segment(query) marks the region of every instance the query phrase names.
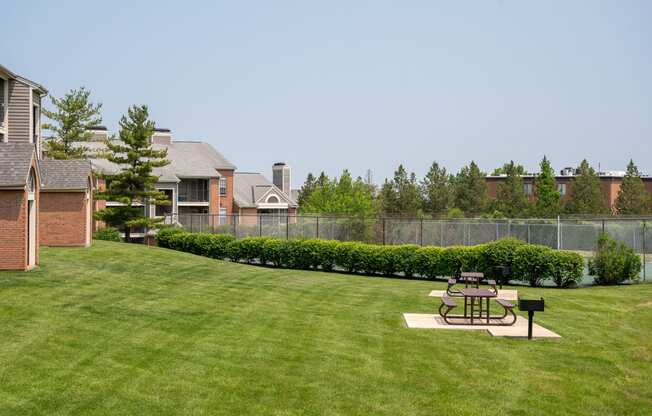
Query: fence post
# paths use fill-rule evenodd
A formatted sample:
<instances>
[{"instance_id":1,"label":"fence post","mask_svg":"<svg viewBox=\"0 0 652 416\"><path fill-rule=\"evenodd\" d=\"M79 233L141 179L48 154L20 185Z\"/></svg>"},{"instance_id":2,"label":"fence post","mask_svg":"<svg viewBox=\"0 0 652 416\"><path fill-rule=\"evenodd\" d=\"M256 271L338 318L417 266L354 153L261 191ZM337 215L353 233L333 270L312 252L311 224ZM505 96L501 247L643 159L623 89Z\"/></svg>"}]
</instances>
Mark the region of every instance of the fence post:
<instances>
[{"instance_id":1,"label":"fence post","mask_svg":"<svg viewBox=\"0 0 652 416\"><path fill-rule=\"evenodd\" d=\"M605 221L606 220L602 219L602 234L606 233L605 232Z\"/></svg>"},{"instance_id":2,"label":"fence post","mask_svg":"<svg viewBox=\"0 0 652 416\"><path fill-rule=\"evenodd\" d=\"M440 247L443 247L444 245L444 239L443 228L444 230L443 223L444 225L443 220L440 220Z\"/></svg>"},{"instance_id":3,"label":"fence post","mask_svg":"<svg viewBox=\"0 0 652 416\"><path fill-rule=\"evenodd\" d=\"M531 244L531 233L530 224L528 221L527 228L527 240L528 244Z\"/></svg>"},{"instance_id":4,"label":"fence post","mask_svg":"<svg viewBox=\"0 0 652 416\"><path fill-rule=\"evenodd\" d=\"M233 232L234 238L237 238L237 226L235 214L232 214L231 216L231 220L233 224Z\"/></svg>"},{"instance_id":5,"label":"fence post","mask_svg":"<svg viewBox=\"0 0 652 416\"><path fill-rule=\"evenodd\" d=\"M495 240L498 240L499 238L499 223L497 220L495 223Z\"/></svg>"},{"instance_id":6,"label":"fence post","mask_svg":"<svg viewBox=\"0 0 652 416\"><path fill-rule=\"evenodd\" d=\"M286 214L286 240L289 240L289 214Z\"/></svg>"},{"instance_id":7,"label":"fence post","mask_svg":"<svg viewBox=\"0 0 652 416\"><path fill-rule=\"evenodd\" d=\"M258 222L259 226L259 237L262 237L262 214L258 214L257 217Z\"/></svg>"},{"instance_id":8,"label":"fence post","mask_svg":"<svg viewBox=\"0 0 652 416\"><path fill-rule=\"evenodd\" d=\"M557 219L557 250L560 250L561 244L560 239L561 235L560 222L560 217L558 214Z\"/></svg>"},{"instance_id":9,"label":"fence post","mask_svg":"<svg viewBox=\"0 0 652 416\"><path fill-rule=\"evenodd\" d=\"M646 222L644 219L643 224L643 245L642 243L643 251L643 280L646 281Z\"/></svg>"},{"instance_id":10,"label":"fence post","mask_svg":"<svg viewBox=\"0 0 652 416\"><path fill-rule=\"evenodd\" d=\"M316 238L319 239L319 216L317 216L316 219Z\"/></svg>"},{"instance_id":11,"label":"fence post","mask_svg":"<svg viewBox=\"0 0 652 416\"><path fill-rule=\"evenodd\" d=\"M421 218L420 221L420 246L423 246L423 218Z\"/></svg>"},{"instance_id":12,"label":"fence post","mask_svg":"<svg viewBox=\"0 0 652 416\"><path fill-rule=\"evenodd\" d=\"M511 219L509 219L507 220L508 224L506 225L508 225L507 229L508 233L507 233L509 238L510 236L511 238Z\"/></svg>"},{"instance_id":13,"label":"fence post","mask_svg":"<svg viewBox=\"0 0 652 416\"><path fill-rule=\"evenodd\" d=\"M385 231L386 233L386 226L385 219L383 216L382 221L382 241L384 246L386 243L386 236Z\"/></svg>"},{"instance_id":14,"label":"fence post","mask_svg":"<svg viewBox=\"0 0 652 416\"><path fill-rule=\"evenodd\" d=\"M193 229L193 216L194 215L190 214L190 232L191 232L195 231Z\"/></svg>"}]
</instances>

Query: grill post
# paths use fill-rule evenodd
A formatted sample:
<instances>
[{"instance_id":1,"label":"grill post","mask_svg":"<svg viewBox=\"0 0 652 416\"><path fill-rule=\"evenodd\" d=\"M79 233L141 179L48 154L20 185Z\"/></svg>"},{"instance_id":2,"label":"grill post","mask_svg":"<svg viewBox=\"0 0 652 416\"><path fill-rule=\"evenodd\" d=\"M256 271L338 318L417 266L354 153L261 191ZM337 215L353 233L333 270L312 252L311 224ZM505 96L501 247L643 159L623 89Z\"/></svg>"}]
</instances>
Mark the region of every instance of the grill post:
<instances>
[{"instance_id":1,"label":"grill post","mask_svg":"<svg viewBox=\"0 0 652 416\"><path fill-rule=\"evenodd\" d=\"M533 323L534 311L530 310L529 312L528 310L528 339L531 340L533 335Z\"/></svg>"}]
</instances>

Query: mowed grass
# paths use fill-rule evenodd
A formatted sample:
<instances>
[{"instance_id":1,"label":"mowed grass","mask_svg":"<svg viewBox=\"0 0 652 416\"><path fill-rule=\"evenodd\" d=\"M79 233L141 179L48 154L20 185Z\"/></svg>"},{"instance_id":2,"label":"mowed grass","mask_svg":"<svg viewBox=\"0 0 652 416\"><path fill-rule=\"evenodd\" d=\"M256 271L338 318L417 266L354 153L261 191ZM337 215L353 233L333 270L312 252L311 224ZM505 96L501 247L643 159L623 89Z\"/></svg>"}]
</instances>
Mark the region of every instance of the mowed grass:
<instances>
[{"instance_id":1,"label":"mowed grass","mask_svg":"<svg viewBox=\"0 0 652 416\"><path fill-rule=\"evenodd\" d=\"M263 268L218 261L163 249L97 241L91 249L43 249L41 268L30 273L0 272L0 414L95 415L204 415L548 415L585 414L652 415L652 285L566 290L518 288L525 297L545 296L547 311L537 315L537 321L562 335L563 339L531 341L495 338L483 332L417 330L405 328L402 312L434 313L439 302L426 296L431 289L444 287L442 283Z\"/></svg>"}]
</instances>

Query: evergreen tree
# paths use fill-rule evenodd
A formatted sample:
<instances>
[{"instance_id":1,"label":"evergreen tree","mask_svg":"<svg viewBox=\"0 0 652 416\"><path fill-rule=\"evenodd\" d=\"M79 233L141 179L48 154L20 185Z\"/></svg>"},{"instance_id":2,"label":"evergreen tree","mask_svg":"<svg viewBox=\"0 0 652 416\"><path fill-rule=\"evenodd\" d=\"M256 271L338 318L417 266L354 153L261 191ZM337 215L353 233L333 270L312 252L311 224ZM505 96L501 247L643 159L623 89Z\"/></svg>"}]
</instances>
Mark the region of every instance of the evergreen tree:
<instances>
[{"instance_id":1,"label":"evergreen tree","mask_svg":"<svg viewBox=\"0 0 652 416\"><path fill-rule=\"evenodd\" d=\"M460 209L468 216L477 216L483 212L487 206L487 188L485 174L481 172L476 163L472 161L469 166L464 166L455 177L453 186L454 192L454 206Z\"/></svg>"},{"instance_id":2,"label":"evergreen tree","mask_svg":"<svg viewBox=\"0 0 652 416\"><path fill-rule=\"evenodd\" d=\"M505 180L498 185L496 203L496 207L499 212L508 217L515 218L523 215L528 207L529 202L524 190L523 180L518 166L512 161L504 166L504 173L506 176Z\"/></svg>"},{"instance_id":3,"label":"evergreen tree","mask_svg":"<svg viewBox=\"0 0 652 416\"><path fill-rule=\"evenodd\" d=\"M103 221L110 226L125 228L125 241L130 241L131 227L156 227L163 219L146 217L141 205L169 205L165 193L155 189L154 184L158 181L158 177L152 174L153 168L165 166L170 162L165 159L168 150L153 150L151 143L151 138L155 124L149 120L148 110L146 106L133 106L128 111L128 115L121 118L120 124L119 141L111 140L106 141L107 151L102 154L105 159L121 167L117 174L97 174L100 178L105 179L107 184L106 190L95 193L95 199L122 203L123 205L108 207L95 213L95 218Z\"/></svg>"},{"instance_id":4,"label":"evergreen tree","mask_svg":"<svg viewBox=\"0 0 652 416\"><path fill-rule=\"evenodd\" d=\"M299 210L301 210L301 206L305 204L305 203L309 198L312 192L316 189L317 185L317 180L312 173L309 173L304 183L298 193L298 198L297 202L299 206Z\"/></svg>"},{"instance_id":5,"label":"evergreen tree","mask_svg":"<svg viewBox=\"0 0 652 416\"><path fill-rule=\"evenodd\" d=\"M549 218L556 217L561 211L561 196L557 188L554 171L548 159L544 156L540 164L540 171L536 178L535 185L535 191L536 199L532 210L534 216L542 218Z\"/></svg>"},{"instance_id":6,"label":"evergreen tree","mask_svg":"<svg viewBox=\"0 0 652 416\"><path fill-rule=\"evenodd\" d=\"M600 181L595 171L586 160L583 160L578 169L578 173L573 179L570 197L565 207L566 212L572 214L591 215L608 213L608 207L602 193Z\"/></svg>"},{"instance_id":7,"label":"evergreen tree","mask_svg":"<svg viewBox=\"0 0 652 416\"><path fill-rule=\"evenodd\" d=\"M72 90L65 94L63 98L59 99L51 96L51 102L57 110L51 111L43 108L43 114L53 122L51 123L43 123L43 129L51 131L51 135L45 137L45 152L47 156L56 159L79 159L84 157L87 150L84 146L79 144L89 141L93 135L87 130L98 125L103 121L100 115L102 104L93 104L90 100L90 92L83 87L78 90Z\"/></svg>"},{"instance_id":8,"label":"evergreen tree","mask_svg":"<svg viewBox=\"0 0 652 416\"><path fill-rule=\"evenodd\" d=\"M433 162L428 172L421 183L421 192L423 196L423 206L425 212L436 215L440 215L446 212L449 206L450 196L451 191L450 186L450 178L445 168L440 168L437 162Z\"/></svg>"},{"instance_id":9,"label":"evergreen tree","mask_svg":"<svg viewBox=\"0 0 652 416\"><path fill-rule=\"evenodd\" d=\"M625 177L623 179L614 207L616 211L619 215L638 215L650 213L649 201L650 203L650 196L646 190L637 167L632 160L630 160Z\"/></svg>"},{"instance_id":10,"label":"evergreen tree","mask_svg":"<svg viewBox=\"0 0 652 416\"><path fill-rule=\"evenodd\" d=\"M414 173L408 174L403 165L399 165L398 169L394 173L394 178L390 181L386 181L381 190L382 212L385 214L390 214L411 217L418 216L422 204L420 190Z\"/></svg>"}]
</instances>

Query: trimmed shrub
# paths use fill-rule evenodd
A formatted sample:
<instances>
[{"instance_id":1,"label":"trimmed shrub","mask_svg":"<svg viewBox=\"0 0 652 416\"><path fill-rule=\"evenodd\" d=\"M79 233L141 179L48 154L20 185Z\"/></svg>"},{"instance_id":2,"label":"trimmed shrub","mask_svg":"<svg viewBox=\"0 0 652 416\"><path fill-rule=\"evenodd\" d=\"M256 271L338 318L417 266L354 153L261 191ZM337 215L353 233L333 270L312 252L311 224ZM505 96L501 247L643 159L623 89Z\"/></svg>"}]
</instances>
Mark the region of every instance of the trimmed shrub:
<instances>
[{"instance_id":1,"label":"trimmed shrub","mask_svg":"<svg viewBox=\"0 0 652 416\"><path fill-rule=\"evenodd\" d=\"M525 245L527 243L515 238L505 238L485 244L482 254L483 271L487 277L497 280L502 284L507 284L509 280L509 276L503 276L502 273L498 274L496 273L495 268L499 266L505 266L513 270L514 266L514 257L517 249Z\"/></svg>"},{"instance_id":2,"label":"trimmed shrub","mask_svg":"<svg viewBox=\"0 0 652 416\"><path fill-rule=\"evenodd\" d=\"M156 242L159 247L170 248L170 240L173 236L181 233L185 234L185 231L183 229L174 227L164 228L160 229L156 235Z\"/></svg>"},{"instance_id":3,"label":"trimmed shrub","mask_svg":"<svg viewBox=\"0 0 652 416\"><path fill-rule=\"evenodd\" d=\"M414 255L414 266L415 272L419 274L421 277L434 279L445 274L443 271L441 259L445 250L439 247L430 246L419 248Z\"/></svg>"},{"instance_id":4,"label":"trimmed shrub","mask_svg":"<svg viewBox=\"0 0 652 416\"><path fill-rule=\"evenodd\" d=\"M553 263L552 259L554 254L553 250L548 247L540 245L530 245L526 244L518 248L514 253L513 266L514 275L521 280L526 282L533 286L541 286L544 280L551 278L553 274Z\"/></svg>"},{"instance_id":5,"label":"trimmed shrub","mask_svg":"<svg viewBox=\"0 0 652 416\"><path fill-rule=\"evenodd\" d=\"M121 242L122 240L119 231L115 228L109 227L99 229L94 233L93 238L97 240L111 241L116 242Z\"/></svg>"},{"instance_id":6,"label":"trimmed shrub","mask_svg":"<svg viewBox=\"0 0 652 416\"><path fill-rule=\"evenodd\" d=\"M578 253L559 251L552 251L552 262L551 277L553 282L559 287L563 287L563 288L575 286L581 281L584 269L584 262L582 257Z\"/></svg>"},{"instance_id":7,"label":"trimmed shrub","mask_svg":"<svg viewBox=\"0 0 652 416\"><path fill-rule=\"evenodd\" d=\"M511 266L516 277L538 287L543 281L551 279L560 287L568 287L581 279L583 268L582 258L575 253L559 252L544 246L528 245L513 238L475 246L458 246L446 248L409 245L386 246L354 242L341 242L333 240L305 239L288 240L269 237L250 237L236 240L230 235L221 235L202 233L189 233L174 229L162 230L156 238L160 246L219 259L227 258L235 262L244 261L251 263L270 264L277 267L331 271L336 268L350 272L389 276L402 274L407 277L419 276L430 280L441 276L454 276L463 271L483 271L488 278L496 265Z\"/></svg>"},{"instance_id":8,"label":"trimmed shrub","mask_svg":"<svg viewBox=\"0 0 652 416\"><path fill-rule=\"evenodd\" d=\"M589 274L593 276L596 284L605 285L618 284L627 281L637 281L642 266L640 257L634 251L623 243L619 243L606 234L602 234L599 238L594 258L589 261Z\"/></svg>"}]
</instances>

